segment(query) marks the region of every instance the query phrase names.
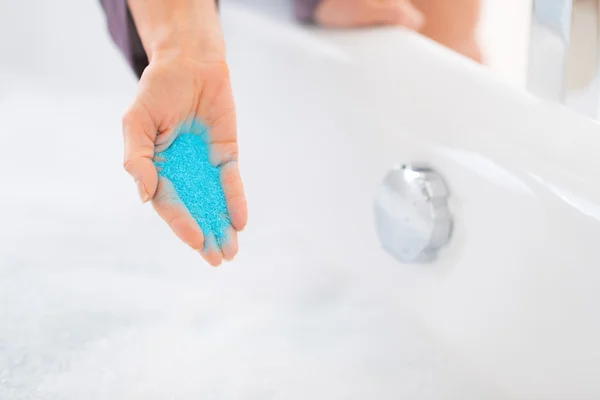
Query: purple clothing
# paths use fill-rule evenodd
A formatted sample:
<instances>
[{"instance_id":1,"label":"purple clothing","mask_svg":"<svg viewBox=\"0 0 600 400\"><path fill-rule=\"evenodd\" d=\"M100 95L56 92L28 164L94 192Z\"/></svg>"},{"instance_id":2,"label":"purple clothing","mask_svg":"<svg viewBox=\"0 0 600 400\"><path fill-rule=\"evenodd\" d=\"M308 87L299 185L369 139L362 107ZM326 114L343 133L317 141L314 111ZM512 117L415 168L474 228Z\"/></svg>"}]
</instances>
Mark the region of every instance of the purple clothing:
<instances>
[{"instance_id":1,"label":"purple clothing","mask_svg":"<svg viewBox=\"0 0 600 400\"><path fill-rule=\"evenodd\" d=\"M321 0L294 0L294 8L296 16L298 19L304 22L312 22L314 17L314 13L316 8Z\"/></svg>"},{"instance_id":2,"label":"purple clothing","mask_svg":"<svg viewBox=\"0 0 600 400\"><path fill-rule=\"evenodd\" d=\"M148 59L143 47L132 17L127 4L127 0L99 0L106 14L108 29L113 40L119 48L138 77L139 79L148 64Z\"/></svg>"},{"instance_id":3,"label":"purple clothing","mask_svg":"<svg viewBox=\"0 0 600 400\"><path fill-rule=\"evenodd\" d=\"M148 64L148 59L144 50L132 17L127 5L127 0L99 0L106 14L108 28L112 38L136 73L139 78ZM296 17L303 22L312 22L314 11L321 0L293 0Z\"/></svg>"},{"instance_id":4,"label":"purple clothing","mask_svg":"<svg viewBox=\"0 0 600 400\"><path fill-rule=\"evenodd\" d=\"M129 38L127 18L128 11L126 3L126 0L99 0L107 16L107 23L109 31L114 42L121 50L131 63L131 48Z\"/></svg>"}]
</instances>

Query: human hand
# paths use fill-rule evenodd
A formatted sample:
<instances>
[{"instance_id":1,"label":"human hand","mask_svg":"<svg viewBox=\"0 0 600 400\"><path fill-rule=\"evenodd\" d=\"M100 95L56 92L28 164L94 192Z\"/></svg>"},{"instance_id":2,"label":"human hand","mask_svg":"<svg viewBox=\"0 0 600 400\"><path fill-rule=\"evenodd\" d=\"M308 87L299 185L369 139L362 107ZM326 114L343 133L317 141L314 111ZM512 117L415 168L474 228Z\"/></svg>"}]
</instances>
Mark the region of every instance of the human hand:
<instances>
[{"instance_id":1,"label":"human hand","mask_svg":"<svg viewBox=\"0 0 600 400\"><path fill-rule=\"evenodd\" d=\"M235 109L220 31L216 29L204 32L194 32L194 36L176 35L176 40L162 40L155 46L141 28L140 33L145 46L150 49L150 62L140 79L138 93L132 105L123 118L123 129L125 145L124 167L135 180L141 200L145 202L151 200L154 208L180 239L199 252L213 266L219 265L223 259L230 260L238 253L237 232L243 229L247 220L247 206L237 162L238 156ZM155 154L168 148L190 121L202 121L209 131L203 139L208 147L210 162L215 166L220 166L220 180L231 225L226 230L226 240L216 247L213 232L203 232L179 197L172 183L163 176L159 176L153 161ZM181 41L182 37L202 38L193 42ZM171 6L167 3L160 3L164 7Z\"/></svg>"}]
</instances>

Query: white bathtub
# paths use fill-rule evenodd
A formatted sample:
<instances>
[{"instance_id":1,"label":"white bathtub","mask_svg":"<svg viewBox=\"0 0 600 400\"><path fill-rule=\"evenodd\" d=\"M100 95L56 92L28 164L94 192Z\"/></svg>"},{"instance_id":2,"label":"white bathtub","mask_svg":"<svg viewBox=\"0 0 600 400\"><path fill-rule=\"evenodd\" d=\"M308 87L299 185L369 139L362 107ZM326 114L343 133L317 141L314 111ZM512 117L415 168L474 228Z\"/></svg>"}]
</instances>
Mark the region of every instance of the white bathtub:
<instances>
[{"instance_id":1,"label":"white bathtub","mask_svg":"<svg viewBox=\"0 0 600 400\"><path fill-rule=\"evenodd\" d=\"M139 206L133 185L121 168L120 116L135 91L135 81L108 41L98 9L85 2L73 2L78 21L59 19L67 5L62 3L43 18L25 40L31 51L13 45L0 65L0 115L3 146L0 203L0 399L336 399L583 400L600 398L600 319L597 307L600 302L600 197L599 172L600 128L568 111L502 85L482 69L417 36L400 31L324 32L307 30L234 4L224 4L223 17L239 115L242 166L250 207L250 226L242 235L238 260L217 270L206 267L198 256L179 243L149 207ZM453 238L434 264L401 265L382 250L374 228L373 199L377 186L392 164L423 161L435 167L448 182L455 225ZM26 10L9 9L10 21L1 28L0 45L11 44L9 35L27 31L17 17ZM80 61L63 47L65 43L95 58ZM82 34L73 38L58 26L77 26Z\"/></svg>"}]
</instances>

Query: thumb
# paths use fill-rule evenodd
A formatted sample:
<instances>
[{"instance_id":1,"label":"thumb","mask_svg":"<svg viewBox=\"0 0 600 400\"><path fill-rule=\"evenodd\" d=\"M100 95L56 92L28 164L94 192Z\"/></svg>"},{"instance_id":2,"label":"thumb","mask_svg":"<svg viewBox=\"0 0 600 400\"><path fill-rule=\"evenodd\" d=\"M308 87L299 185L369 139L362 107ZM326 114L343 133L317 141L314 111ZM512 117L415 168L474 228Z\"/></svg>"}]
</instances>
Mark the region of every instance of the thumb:
<instances>
[{"instance_id":1,"label":"thumb","mask_svg":"<svg viewBox=\"0 0 600 400\"><path fill-rule=\"evenodd\" d=\"M146 202L153 198L158 185L158 174L153 162L155 148L154 143L157 133L157 129L150 116L148 115L143 106L137 102L125 113L122 122L122 126L124 141L124 159L123 164L125 169L132 177L136 183L139 195L142 202Z\"/></svg>"}]
</instances>

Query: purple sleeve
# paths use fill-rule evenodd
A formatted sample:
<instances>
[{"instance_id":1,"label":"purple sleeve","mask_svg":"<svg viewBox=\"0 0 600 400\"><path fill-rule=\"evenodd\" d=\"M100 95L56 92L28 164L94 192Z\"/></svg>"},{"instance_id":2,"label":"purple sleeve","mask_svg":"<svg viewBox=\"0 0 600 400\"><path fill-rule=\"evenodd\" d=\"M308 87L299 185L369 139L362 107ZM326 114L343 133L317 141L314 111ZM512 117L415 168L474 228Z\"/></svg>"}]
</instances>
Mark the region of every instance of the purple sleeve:
<instances>
[{"instance_id":1,"label":"purple sleeve","mask_svg":"<svg viewBox=\"0 0 600 400\"><path fill-rule=\"evenodd\" d=\"M314 13L316 8L320 2L320 0L294 0L294 8L296 16L300 21L307 22L312 22L314 17Z\"/></svg>"},{"instance_id":2,"label":"purple sleeve","mask_svg":"<svg viewBox=\"0 0 600 400\"><path fill-rule=\"evenodd\" d=\"M127 17L127 11L126 0L99 0L106 14L108 29L113 40L128 59L130 59L130 47L128 34Z\"/></svg>"},{"instance_id":3,"label":"purple sleeve","mask_svg":"<svg viewBox=\"0 0 600 400\"><path fill-rule=\"evenodd\" d=\"M105 12L109 32L114 42L119 48L134 71L139 78L148 64L148 59L144 50L132 17L127 5L127 0L100 0L100 3Z\"/></svg>"},{"instance_id":4,"label":"purple sleeve","mask_svg":"<svg viewBox=\"0 0 600 400\"><path fill-rule=\"evenodd\" d=\"M144 50L132 17L127 5L127 0L100 0L100 4L105 12L109 31L112 38L136 73L139 78L148 64L148 60ZM293 0L296 17L303 22L312 22L313 18L314 12L320 0Z\"/></svg>"}]
</instances>

